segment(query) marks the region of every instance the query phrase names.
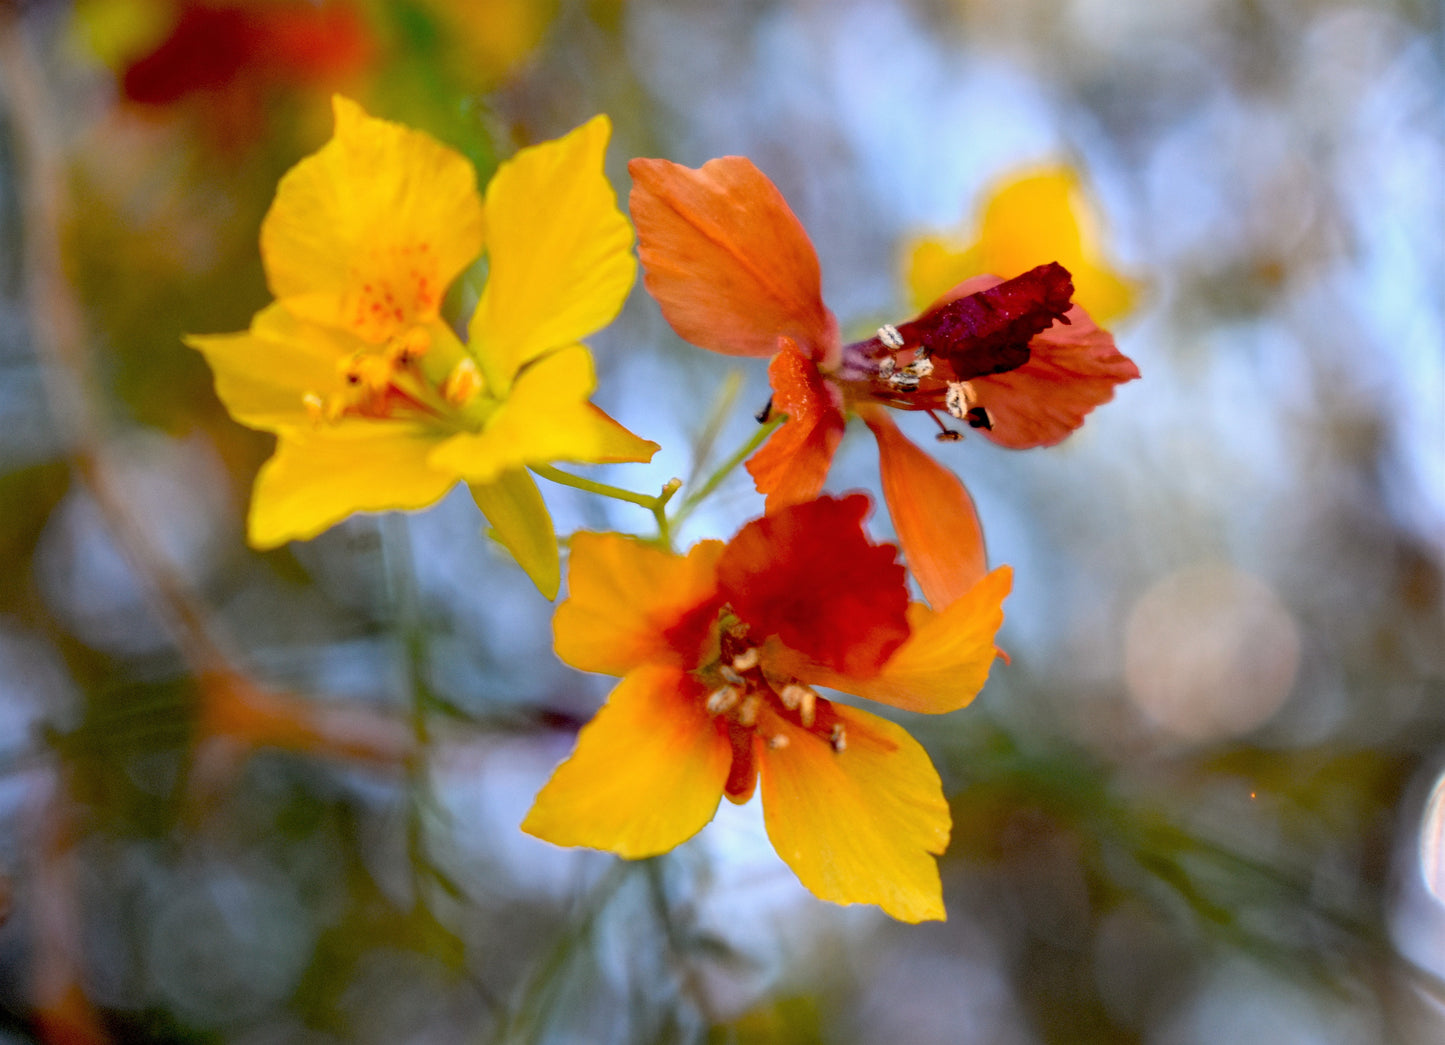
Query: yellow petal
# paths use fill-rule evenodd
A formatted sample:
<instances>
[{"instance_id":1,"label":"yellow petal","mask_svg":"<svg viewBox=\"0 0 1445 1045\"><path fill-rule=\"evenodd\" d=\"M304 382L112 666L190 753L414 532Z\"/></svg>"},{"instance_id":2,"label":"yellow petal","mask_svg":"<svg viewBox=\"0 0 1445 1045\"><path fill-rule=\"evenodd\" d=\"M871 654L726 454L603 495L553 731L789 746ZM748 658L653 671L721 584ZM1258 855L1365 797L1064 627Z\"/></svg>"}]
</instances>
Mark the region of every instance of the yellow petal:
<instances>
[{"instance_id":1,"label":"yellow petal","mask_svg":"<svg viewBox=\"0 0 1445 1045\"><path fill-rule=\"evenodd\" d=\"M1072 275L1075 288L1074 301L1082 306L1101 324L1130 310L1134 295L1133 285L1111 270L1104 258L1103 245L1094 208L1073 169L1062 165L1042 168L1011 179L995 188L982 209L978 242L963 250L951 249L939 239L919 240L910 253L908 280L915 307L923 308L961 280L984 273L1008 279L1047 261L1059 261Z\"/></svg>"},{"instance_id":2,"label":"yellow petal","mask_svg":"<svg viewBox=\"0 0 1445 1045\"><path fill-rule=\"evenodd\" d=\"M586 401L596 385L591 355L583 345L570 345L526 367L507 398L488 419L482 432L458 434L436 448L431 463L437 469L457 472L472 482L491 483L503 470L558 461L589 462L646 461L659 449L657 444L632 435Z\"/></svg>"},{"instance_id":3,"label":"yellow petal","mask_svg":"<svg viewBox=\"0 0 1445 1045\"><path fill-rule=\"evenodd\" d=\"M845 729L845 749L838 753L816 735L778 720L788 745L778 748L763 745L760 760L760 783L766 827L773 845L809 891L830 902L876 904L892 917L908 922L945 919L941 884L934 856L947 848L952 821L938 776L926 752L903 729L883 719L849 707L833 706Z\"/></svg>"},{"instance_id":4,"label":"yellow petal","mask_svg":"<svg viewBox=\"0 0 1445 1045\"><path fill-rule=\"evenodd\" d=\"M572 538L568 577L569 598L558 607L554 618L555 646L558 657L578 669L622 676L642 663L670 663L686 670L696 666L696 645L689 647L689 636L679 629L690 613L714 597L716 590L716 564L725 544L715 540L699 542L683 557L619 534L582 532Z\"/></svg>"},{"instance_id":5,"label":"yellow petal","mask_svg":"<svg viewBox=\"0 0 1445 1045\"><path fill-rule=\"evenodd\" d=\"M582 846L608 850L631 859L663 853L688 839L711 820L721 797L731 758L731 749L725 735L705 711L697 694L687 692L691 679L677 668L646 664L622 679L595 718L581 730L575 752L558 767L521 825L526 832L559 845Z\"/></svg>"},{"instance_id":6,"label":"yellow petal","mask_svg":"<svg viewBox=\"0 0 1445 1045\"><path fill-rule=\"evenodd\" d=\"M271 431L310 423L303 397L309 393L323 397L344 391L346 383L338 364L363 346L344 332L302 321L275 303L256 315L248 331L232 334L187 336L184 342L202 353L213 370L217 394L235 420L250 427Z\"/></svg>"},{"instance_id":7,"label":"yellow petal","mask_svg":"<svg viewBox=\"0 0 1445 1045\"><path fill-rule=\"evenodd\" d=\"M619 311L635 279L632 229L617 206L616 196L603 171L603 158L612 125L606 116L598 116L560 139L525 149L500 167L485 193L490 265L487 285L470 326L469 341L493 387L503 395L522 365L548 351L578 340L610 322Z\"/></svg>"},{"instance_id":8,"label":"yellow petal","mask_svg":"<svg viewBox=\"0 0 1445 1045\"><path fill-rule=\"evenodd\" d=\"M922 713L946 713L968 705L983 687L997 653L994 639L1003 619L1002 602L1011 588L1012 568L1003 565L983 577L968 593L938 613L917 602L909 607L910 638L896 650L876 676L858 680L817 666L780 660L780 670L788 670L814 683L902 709Z\"/></svg>"},{"instance_id":9,"label":"yellow petal","mask_svg":"<svg viewBox=\"0 0 1445 1045\"><path fill-rule=\"evenodd\" d=\"M261 229L261 253L272 292L295 313L320 323L343 326L374 344L434 317L450 283L482 250L484 219L473 167L466 159L424 133L368 116L357 104L339 96L334 99L336 129L333 139L284 175Z\"/></svg>"},{"instance_id":10,"label":"yellow petal","mask_svg":"<svg viewBox=\"0 0 1445 1045\"><path fill-rule=\"evenodd\" d=\"M418 509L438 501L457 480L455 473L438 472L425 462L436 441L434 433L417 426L396 422L354 420L313 430L297 429L282 433L274 455L262 468L256 480L248 522L248 535L251 546L265 550L289 541L310 539L355 512Z\"/></svg>"},{"instance_id":11,"label":"yellow petal","mask_svg":"<svg viewBox=\"0 0 1445 1045\"><path fill-rule=\"evenodd\" d=\"M509 551L545 597L550 600L556 597L560 582L560 570L558 544L552 520L535 482L525 470L513 469L502 473L495 482L487 484L471 484L470 489L476 503L495 531L494 536Z\"/></svg>"}]
</instances>

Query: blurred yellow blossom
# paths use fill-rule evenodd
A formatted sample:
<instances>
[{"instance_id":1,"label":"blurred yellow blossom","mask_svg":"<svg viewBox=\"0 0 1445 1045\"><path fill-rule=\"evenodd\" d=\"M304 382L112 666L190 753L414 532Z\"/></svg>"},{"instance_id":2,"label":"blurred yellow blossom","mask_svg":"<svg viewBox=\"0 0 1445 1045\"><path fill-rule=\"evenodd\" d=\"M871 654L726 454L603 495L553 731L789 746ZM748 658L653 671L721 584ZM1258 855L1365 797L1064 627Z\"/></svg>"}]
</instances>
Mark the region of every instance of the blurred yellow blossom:
<instances>
[{"instance_id":1,"label":"blurred yellow blossom","mask_svg":"<svg viewBox=\"0 0 1445 1045\"><path fill-rule=\"evenodd\" d=\"M1009 279L1037 266L1041 261L1058 261L1073 277L1075 303L1083 307L1094 321L1102 325L1130 311L1137 287L1112 269L1105 255L1096 210L1074 170L1064 164L1039 168L999 183L988 196L975 223L978 238L971 244L940 236L921 236L904 245L905 280L913 307L922 310L963 280L985 273Z\"/></svg>"},{"instance_id":2,"label":"blurred yellow blossom","mask_svg":"<svg viewBox=\"0 0 1445 1045\"><path fill-rule=\"evenodd\" d=\"M501 539L550 598L560 575L551 520L526 467L554 462L647 461L658 447L624 429L587 401L595 386L592 356L578 340L614 319L633 282L632 234L601 168L611 124L601 115L560 139L523 150L499 169L482 201L470 163L424 133L366 115L356 103L337 97L335 137L285 175L260 231L263 262L275 302L256 315L248 332L188 338L213 366L218 395L238 422L278 435L277 450L257 477L248 523L249 539L259 549L314 536L355 512L414 509L436 502L459 480L467 482ZM447 288L482 250L486 241L490 276L464 345L439 313Z\"/></svg>"}]
</instances>

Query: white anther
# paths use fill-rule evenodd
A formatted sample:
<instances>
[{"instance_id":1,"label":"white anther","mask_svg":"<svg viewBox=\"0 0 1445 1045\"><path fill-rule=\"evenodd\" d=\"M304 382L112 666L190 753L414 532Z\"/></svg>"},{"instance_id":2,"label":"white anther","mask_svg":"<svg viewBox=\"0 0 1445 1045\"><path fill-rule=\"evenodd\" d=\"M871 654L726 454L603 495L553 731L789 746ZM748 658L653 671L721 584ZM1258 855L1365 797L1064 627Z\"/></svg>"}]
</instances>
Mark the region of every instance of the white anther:
<instances>
[{"instance_id":1,"label":"white anther","mask_svg":"<svg viewBox=\"0 0 1445 1045\"><path fill-rule=\"evenodd\" d=\"M977 395L969 381L956 381L948 383L945 399L945 406L949 414L960 420L966 420L968 411L977 402Z\"/></svg>"},{"instance_id":2,"label":"white anther","mask_svg":"<svg viewBox=\"0 0 1445 1045\"><path fill-rule=\"evenodd\" d=\"M914 360L907 369L912 372L920 378L924 378L930 376L934 370L934 365L928 356L919 354Z\"/></svg>"},{"instance_id":3,"label":"white anther","mask_svg":"<svg viewBox=\"0 0 1445 1045\"><path fill-rule=\"evenodd\" d=\"M798 711L801 723L806 727L811 727L815 718L817 694L811 687L794 681L783 687L779 692L779 696L786 708Z\"/></svg>"},{"instance_id":4,"label":"white anther","mask_svg":"<svg viewBox=\"0 0 1445 1045\"><path fill-rule=\"evenodd\" d=\"M750 647L734 657L730 665L736 672L747 672L758 665L760 657L758 647Z\"/></svg>"},{"instance_id":5,"label":"white anther","mask_svg":"<svg viewBox=\"0 0 1445 1045\"><path fill-rule=\"evenodd\" d=\"M832 749L836 753L842 753L846 748L846 734L845 729L842 723L835 723L830 733L829 742Z\"/></svg>"},{"instance_id":6,"label":"white anther","mask_svg":"<svg viewBox=\"0 0 1445 1045\"><path fill-rule=\"evenodd\" d=\"M904 338L896 327L890 324L885 324L878 329L877 336L884 346L894 350L901 349L905 343Z\"/></svg>"},{"instance_id":7,"label":"white anther","mask_svg":"<svg viewBox=\"0 0 1445 1045\"><path fill-rule=\"evenodd\" d=\"M705 707L708 713L713 716L726 712L738 704L741 695L738 690L730 686L725 686L708 695Z\"/></svg>"},{"instance_id":8,"label":"white anther","mask_svg":"<svg viewBox=\"0 0 1445 1045\"><path fill-rule=\"evenodd\" d=\"M780 750L788 747L790 742L788 736L781 734L776 734L768 738L767 743L768 748L772 750Z\"/></svg>"},{"instance_id":9,"label":"white anther","mask_svg":"<svg viewBox=\"0 0 1445 1045\"><path fill-rule=\"evenodd\" d=\"M737 711L736 720L742 727L751 727L756 724L757 717L761 702L760 698L755 694L751 694L741 702Z\"/></svg>"},{"instance_id":10,"label":"white anther","mask_svg":"<svg viewBox=\"0 0 1445 1045\"><path fill-rule=\"evenodd\" d=\"M896 366L895 360L890 355L879 361L878 368L879 376L885 380L891 379L895 372Z\"/></svg>"}]
</instances>

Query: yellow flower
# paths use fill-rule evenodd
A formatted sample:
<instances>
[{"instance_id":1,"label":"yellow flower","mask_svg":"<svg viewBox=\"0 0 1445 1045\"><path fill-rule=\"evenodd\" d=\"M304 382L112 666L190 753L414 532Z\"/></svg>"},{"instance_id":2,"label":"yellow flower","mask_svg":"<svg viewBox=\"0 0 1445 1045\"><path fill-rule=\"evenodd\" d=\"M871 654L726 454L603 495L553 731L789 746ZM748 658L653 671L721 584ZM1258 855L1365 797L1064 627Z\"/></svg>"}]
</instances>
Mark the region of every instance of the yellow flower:
<instances>
[{"instance_id":1,"label":"yellow flower","mask_svg":"<svg viewBox=\"0 0 1445 1045\"><path fill-rule=\"evenodd\" d=\"M421 132L370 117L356 103L336 97L334 138L284 176L260 231L263 262L276 302L257 314L248 332L187 338L211 363L219 396L238 422L278 435L277 449L257 477L248 523L249 541L260 549L314 536L355 512L418 509L437 501L458 481L466 481L500 537L549 598L558 586L557 539L527 466L558 462L648 461L658 445L635 437L587 401L596 384L590 352L578 341L615 318L633 282L632 234L601 168L611 124L601 115L557 140L523 150L499 169L482 200L469 162ZM485 241L490 277L463 344L438 312L449 285L481 252Z\"/></svg>"},{"instance_id":2,"label":"yellow flower","mask_svg":"<svg viewBox=\"0 0 1445 1045\"><path fill-rule=\"evenodd\" d=\"M922 310L961 281L984 273L1010 279L1045 261L1058 261L1073 277L1075 303L1083 307L1097 324L1105 324L1130 310L1137 288L1110 268L1103 254L1094 209L1073 169L1059 164L1016 176L996 186L984 204L977 223L978 241L965 247L944 237L920 236L905 247L905 278L913 307Z\"/></svg>"}]
</instances>

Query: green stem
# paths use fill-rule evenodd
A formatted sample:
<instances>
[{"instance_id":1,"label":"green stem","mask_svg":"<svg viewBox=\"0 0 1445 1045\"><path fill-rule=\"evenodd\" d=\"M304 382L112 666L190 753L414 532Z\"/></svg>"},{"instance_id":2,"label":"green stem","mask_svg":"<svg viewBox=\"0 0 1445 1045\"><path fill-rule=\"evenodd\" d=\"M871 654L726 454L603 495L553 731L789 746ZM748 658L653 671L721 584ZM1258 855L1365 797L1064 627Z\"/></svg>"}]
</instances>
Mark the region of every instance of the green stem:
<instances>
[{"instance_id":1,"label":"green stem","mask_svg":"<svg viewBox=\"0 0 1445 1045\"><path fill-rule=\"evenodd\" d=\"M597 495L641 506L649 510L657 523L659 532L657 543L669 548L671 543L669 522L666 515L666 507L682 485L681 480L675 478L668 481L657 495L642 494L572 474L548 465L535 465L530 468L537 475L555 483Z\"/></svg>"},{"instance_id":2,"label":"green stem","mask_svg":"<svg viewBox=\"0 0 1445 1045\"><path fill-rule=\"evenodd\" d=\"M683 500L671 521L672 527L680 527L686 519L720 484L733 470L750 456L786 419L785 415L774 414L756 430L746 442L714 471L702 485L691 491Z\"/></svg>"}]
</instances>

